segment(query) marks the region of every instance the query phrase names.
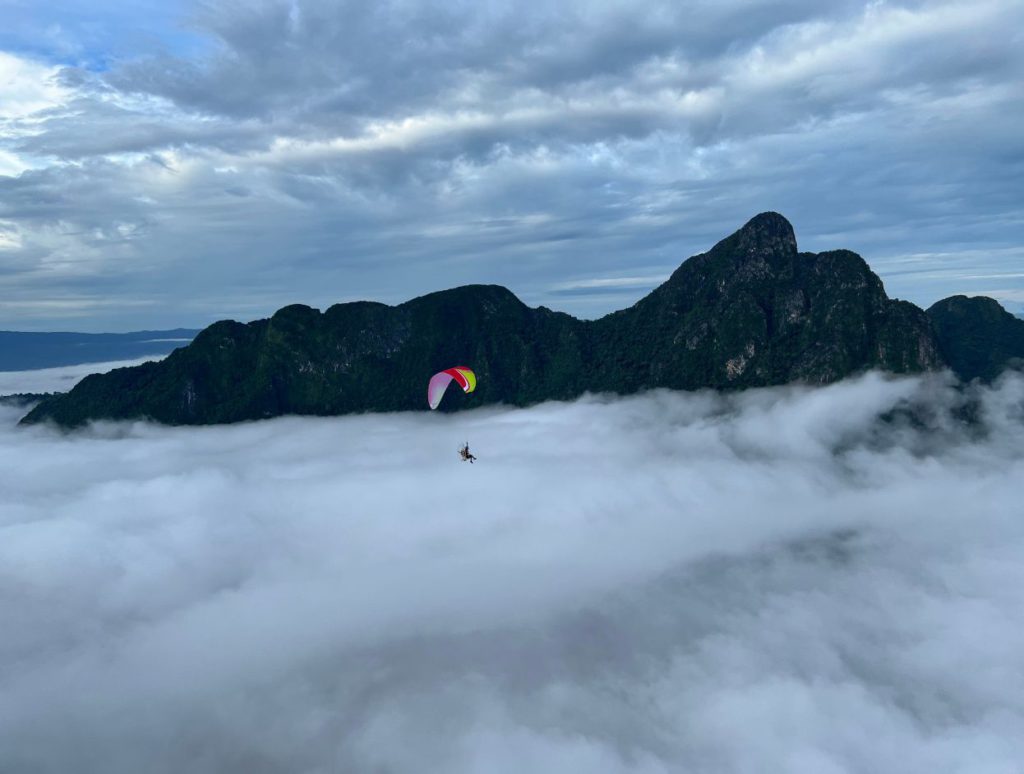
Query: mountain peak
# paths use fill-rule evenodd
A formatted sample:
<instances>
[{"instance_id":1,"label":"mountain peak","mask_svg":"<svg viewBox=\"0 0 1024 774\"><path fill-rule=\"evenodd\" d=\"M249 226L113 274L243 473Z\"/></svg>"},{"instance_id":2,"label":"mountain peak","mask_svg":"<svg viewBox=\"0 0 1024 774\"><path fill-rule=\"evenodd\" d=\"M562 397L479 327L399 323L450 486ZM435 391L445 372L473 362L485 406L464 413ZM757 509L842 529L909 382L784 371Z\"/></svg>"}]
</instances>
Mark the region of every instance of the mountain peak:
<instances>
[{"instance_id":1,"label":"mountain peak","mask_svg":"<svg viewBox=\"0 0 1024 774\"><path fill-rule=\"evenodd\" d=\"M741 242L758 249L780 249L785 252L796 252L796 239L792 224L783 216L778 213L769 211L758 214L748 221L734 236L739 237Z\"/></svg>"},{"instance_id":2,"label":"mountain peak","mask_svg":"<svg viewBox=\"0 0 1024 774\"><path fill-rule=\"evenodd\" d=\"M932 314L932 311L950 313L973 313L1001 317L1009 314L997 300L986 296L953 295L936 302L927 311Z\"/></svg>"},{"instance_id":3,"label":"mountain peak","mask_svg":"<svg viewBox=\"0 0 1024 774\"><path fill-rule=\"evenodd\" d=\"M792 224L782 214L772 211L766 211L758 214L751 218L740 230L741 232L753 230L765 231L781 235L786 235L795 239Z\"/></svg>"},{"instance_id":4,"label":"mountain peak","mask_svg":"<svg viewBox=\"0 0 1024 774\"><path fill-rule=\"evenodd\" d=\"M775 212L763 212L750 219L745 225L728 237L716 244L708 254L728 255L733 260L739 260L745 263L751 259L771 262L773 258L790 259L797 255L797 245L793 227L786 218Z\"/></svg>"}]
</instances>

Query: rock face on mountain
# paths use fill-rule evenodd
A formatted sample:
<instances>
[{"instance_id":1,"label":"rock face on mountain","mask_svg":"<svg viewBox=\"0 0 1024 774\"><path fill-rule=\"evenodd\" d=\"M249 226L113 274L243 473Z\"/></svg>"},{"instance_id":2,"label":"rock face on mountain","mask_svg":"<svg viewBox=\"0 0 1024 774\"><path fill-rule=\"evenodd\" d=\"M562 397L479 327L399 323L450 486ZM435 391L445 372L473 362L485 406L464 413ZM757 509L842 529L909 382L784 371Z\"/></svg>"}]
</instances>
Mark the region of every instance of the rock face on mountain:
<instances>
[{"instance_id":1,"label":"rock face on mountain","mask_svg":"<svg viewBox=\"0 0 1024 774\"><path fill-rule=\"evenodd\" d=\"M793 382L828 383L869 367L903 373L941 367L937 344L925 313L910 303L888 299L880 280L857 254L843 250L815 254L798 252L792 226L781 215L765 212L705 253L687 260L665 283L628 310L618 311L592 324L604 363L614 363L592 374L594 388L609 390L661 386L685 389L747 387Z\"/></svg>"},{"instance_id":2,"label":"rock face on mountain","mask_svg":"<svg viewBox=\"0 0 1024 774\"><path fill-rule=\"evenodd\" d=\"M994 379L1008 364L1024 359L1024 322L1002 308L998 302L990 298L958 295L941 300L930 307L927 312L934 325L943 357L956 374L966 382L978 377L986 382Z\"/></svg>"},{"instance_id":3,"label":"rock face on mountain","mask_svg":"<svg viewBox=\"0 0 1024 774\"><path fill-rule=\"evenodd\" d=\"M70 427L95 419L147 418L171 424L202 424L239 421L292 413L322 415L426 408L425 385L432 372L457 364L469 365L478 373L478 389L470 395L453 394L441 407L447 409L503 402L521 406L548 399L569 399L589 390L628 393L649 388L743 388L792 382L827 383L872 367L905 374L944 366L929 316L912 304L888 299L879 279L853 252L799 253L791 225L777 213L763 213L707 252L687 260L670 279L632 307L590 322L543 308L530 309L506 289L496 286L468 286L430 294L393 307L367 301L335 305L323 313L300 304L282 308L269 319L246 324L218 321L163 361L87 377L67 394L42 402L22 422L52 421Z\"/></svg>"}]
</instances>

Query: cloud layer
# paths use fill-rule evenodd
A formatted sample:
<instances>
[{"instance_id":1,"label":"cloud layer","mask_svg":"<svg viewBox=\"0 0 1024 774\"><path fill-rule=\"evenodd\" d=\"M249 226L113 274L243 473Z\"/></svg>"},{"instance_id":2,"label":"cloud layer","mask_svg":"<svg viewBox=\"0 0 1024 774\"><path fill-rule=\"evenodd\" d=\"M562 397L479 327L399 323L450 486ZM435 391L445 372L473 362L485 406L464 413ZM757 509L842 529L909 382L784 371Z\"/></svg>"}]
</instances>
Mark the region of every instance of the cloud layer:
<instances>
[{"instance_id":1,"label":"cloud layer","mask_svg":"<svg viewBox=\"0 0 1024 774\"><path fill-rule=\"evenodd\" d=\"M658 392L626 399L597 397L530 408L319 419L291 418L221 428L169 429L142 424L104 425L70 435L42 428L14 429L16 414L0 407L0 616L0 769L7 771L197 772L376 771L815 772L1013 771L1024 755L1024 635L1018 593L1024 582L1024 527L1018 489L1024 470L1024 380L1015 376L979 393L981 424L970 428L955 417L964 399L942 379L891 379L870 375L822 389L761 390L728 397ZM454 451L467 438L480 460L461 464Z\"/></svg>"},{"instance_id":2,"label":"cloud layer","mask_svg":"<svg viewBox=\"0 0 1024 774\"><path fill-rule=\"evenodd\" d=\"M29 393L67 392L85 376L95 373L105 373L116 368L132 367L147 362L161 360L164 356L157 355L128 360L96 363L86 363L68 366L22 371L0 371L0 396Z\"/></svg>"},{"instance_id":3,"label":"cloud layer","mask_svg":"<svg viewBox=\"0 0 1024 774\"><path fill-rule=\"evenodd\" d=\"M302 0L263 0L167 7L146 17L147 44L102 57L120 18L107 6L93 27L72 24L51 42L26 9L0 43L0 72L10 85L0 120L0 327L45 328L66 320L91 329L202 325L222 315L250 319L297 300L321 307L354 297L396 302L466 281L503 283L531 302L592 316L631 303L648 288L614 282L665 275L761 210L774 209L793 219L805 249L851 248L862 252L898 295L926 304L954 292L986 292L1011 301L1022 298L1019 182L1022 158L1020 4L1007 0L976 2L699 2L515 4L393 0L373 5ZM564 294L565 285L599 290Z\"/></svg>"}]
</instances>

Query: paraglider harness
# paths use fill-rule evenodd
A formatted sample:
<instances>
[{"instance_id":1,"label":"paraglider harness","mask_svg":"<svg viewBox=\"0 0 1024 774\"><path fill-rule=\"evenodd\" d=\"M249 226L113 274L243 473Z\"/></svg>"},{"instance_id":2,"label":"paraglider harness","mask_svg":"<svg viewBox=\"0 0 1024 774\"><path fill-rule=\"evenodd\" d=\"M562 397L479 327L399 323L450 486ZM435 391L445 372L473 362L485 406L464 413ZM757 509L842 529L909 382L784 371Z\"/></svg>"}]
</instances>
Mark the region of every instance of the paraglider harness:
<instances>
[{"instance_id":1,"label":"paraglider harness","mask_svg":"<svg viewBox=\"0 0 1024 774\"><path fill-rule=\"evenodd\" d=\"M475 461L476 457L470 453L467 441L459 450L460 458L461 456L462 461L468 461L472 463Z\"/></svg>"}]
</instances>

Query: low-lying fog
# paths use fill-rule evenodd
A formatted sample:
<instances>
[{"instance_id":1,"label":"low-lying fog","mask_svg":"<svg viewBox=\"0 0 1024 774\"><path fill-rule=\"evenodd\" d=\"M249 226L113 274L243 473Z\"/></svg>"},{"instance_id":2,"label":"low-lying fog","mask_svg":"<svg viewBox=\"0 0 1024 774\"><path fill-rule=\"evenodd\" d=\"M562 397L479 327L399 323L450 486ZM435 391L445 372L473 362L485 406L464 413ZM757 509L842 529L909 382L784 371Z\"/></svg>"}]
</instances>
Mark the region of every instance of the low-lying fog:
<instances>
[{"instance_id":1,"label":"low-lying fog","mask_svg":"<svg viewBox=\"0 0 1024 774\"><path fill-rule=\"evenodd\" d=\"M826 388L761 390L728 397L660 392L623 399L596 397L528 409L284 419L236 426L182 429L136 424L103 425L72 434L14 425L24 411L0 406L0 771L20 772L246 772L530 772L807 772L975 772L1019 774L1024 751L1024 379L1014 376L974 395L982 404L980 425L966 426L948 412L962 398L941 378L895 380L870 375ZM455 452L466 439L479 461L464 465ZM916 417L879 415L909 402Z\"/></svg>"}]
</instances>

